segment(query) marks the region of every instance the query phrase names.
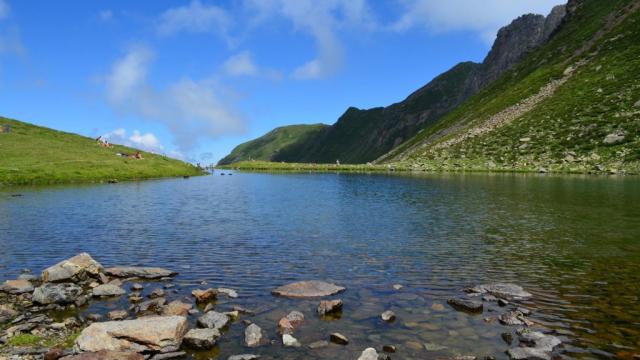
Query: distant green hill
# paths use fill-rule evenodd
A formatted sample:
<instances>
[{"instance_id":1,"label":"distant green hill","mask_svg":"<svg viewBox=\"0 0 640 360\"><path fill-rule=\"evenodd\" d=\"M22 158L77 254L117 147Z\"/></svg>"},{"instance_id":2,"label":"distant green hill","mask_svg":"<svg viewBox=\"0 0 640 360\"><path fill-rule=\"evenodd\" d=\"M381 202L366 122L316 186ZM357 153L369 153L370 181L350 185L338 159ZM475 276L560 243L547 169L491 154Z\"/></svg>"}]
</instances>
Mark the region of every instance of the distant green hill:
<instances>
[{"instance_id":1,"label":"distant green hill","mask_svg":"<svg viewBox=\"0 0 640 360\"><path fill-rule=\"evenodd\" d=\"M228 156L219 161L218 165L224 165L236 162L253 160L272 161L281 151L285 151L288 147L293 146L299 143L304 143L321 132L329 126L322 124L314 124L312 125L292 125L277 128L258 138L237 146Z\"/></svg>"},{"instance_id":2,"label":"distant green hill","mask_svg":"<svg viewBox=\"0 0 640 360\"><path fill-rule=\"evenodd\" d=\"M111 180L126 180L195 175L203 174L196 167L190 164L163 156L142 152L143 159L124 158L115 153L135 154L136 149L116 145L112 148L105 148L98 145L95 139L38 126L6 118L0 117L0 185L69 183L80 182L99 182ZM9 132L1 131L6 128Z\"/></svg>"},{"instance_id":3,"label":"distant green hill","mask_svg":"<svg viewBox=\"0 0 640 360\"><path fill-rule=\"evenodd\" d=\"M640 172L640 2L629 0L571 0L567 6L567 14L562 25L549 43L531 53L509 72L433 125L424 129L413 138L396 148L378 161L421 169L483 169L536 171L587 172Z\"/></svg>"}]
</instances>

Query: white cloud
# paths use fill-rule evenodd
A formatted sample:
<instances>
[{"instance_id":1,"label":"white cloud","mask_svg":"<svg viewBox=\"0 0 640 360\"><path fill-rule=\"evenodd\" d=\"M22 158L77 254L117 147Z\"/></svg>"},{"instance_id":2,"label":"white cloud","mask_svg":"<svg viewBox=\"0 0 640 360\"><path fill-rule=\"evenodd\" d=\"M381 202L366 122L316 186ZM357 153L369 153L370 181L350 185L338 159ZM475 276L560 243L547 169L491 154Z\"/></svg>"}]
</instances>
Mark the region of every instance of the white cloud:
<instances>
[{"instance_id":1,"label":"white cloud","mask_svg":"<svg viewBox=\"0 0 640 360\"><path fill-rule=\"evenodd\" d=\"M200 140L217 138L223 135L242 133L245 128L245 121L231 105L232 101L224 97L224 89L212 80L193 80L186 77L163 88L153 87L146 79L148 68L153 57L151 51L144 47L137 47L128 52L123 58L116 61L106 79L107 98L110 105L120 112L159 122L168 127L174 138L174 142L179 151L186 153L193 149Z\"/></svg>"},{"instance_id":2,"label":"white cloud","mask_svg":"<svg viewBox=\"0 0 640 360\"><path fill-rule=\"evenodd\" d=\"M247 51L245 51L230 57L223 65L223 69L226 74L234 76L253 76L258 74L258 67L254 63L251 54Z\"/></svg>"},{"instance_id":3,"label":"white cloud","mask_svg":"<svg viewBox=\"0 0 640 360\"><path fill-rule=\"evenodd\" d=\"M326 0L322 1L304 0L245 0L245 7L255 12L254 23L260 23L275 17L283 17L292 22L296 29L309 33L315 39L317 50L317 56L296 68L291 75L297 79L315 79L330 76L339 70L343 61L343 48L336 34L337 31L348 27L353 27L369 29L375 27L375 22L368 6L366 0Z\"/></svg>"},{"instance_id":4,"label":"white cloud","mask_svg":"<svg viewBox=\"0 0 640 360\"><path fill-rule=\"evenodd\" d=\"M0 19L6 18L9 15L10 9L9 5L3 0L0 0Z\"/></svg>"},{"instance_id":5,"label":"white cloud","mask_svg":"<svg viewBox=\"0 0 640 360\"><path fill-rule=\"evenodd\" d=\"M421 27L435 33L454 31L474 31L487 42L492 42L498 30L519 16L528 13L548 14L553 6L560 4L564 0L484 0L481 5L477 0L449 0L445 1L427 0L403 0L404 14L390 27L394 30L403 31L416 27Z\"/></svg>"},{"instance_id":6,"label":"white cloud","mask_svg":"<svg viewBox=\"0 0 640 360\"><path fill-rule=\"evenodd\" d=\"M156 136L151 133L146 133L142 134L139 130L134 130L131 136L127 136L127 131L123 128L119 128L101 136L110 142L127 146L155 153L161 153L164 149L164 147Z\"/></svg>"},{"instance_id":7,"label":"white cloud","mask_svg":"<svg viewBox=\"0 0 640 360\"><path fill-rule=\"evenodd\" d=\"M158 32L163 35L170 35L182 31L197 33L217 33L225 37L231 24L231 19L227 12L223 8L213 5L204 5L198 0L192 0L189 5L173 8L165 11L160 17L158 24Z\"/></svg>"},{"instance_id":8,"label":"white cloud","mask_svg":"<svg viewBox=\"0 0 640 360\"><path fill-rule=\"evenodd\" d=\"M104 10L100 11L99 16L102 21L110 21L113 17L113 13L112 11L107 9L108 10Z\"/></svg>"}]
</instances>

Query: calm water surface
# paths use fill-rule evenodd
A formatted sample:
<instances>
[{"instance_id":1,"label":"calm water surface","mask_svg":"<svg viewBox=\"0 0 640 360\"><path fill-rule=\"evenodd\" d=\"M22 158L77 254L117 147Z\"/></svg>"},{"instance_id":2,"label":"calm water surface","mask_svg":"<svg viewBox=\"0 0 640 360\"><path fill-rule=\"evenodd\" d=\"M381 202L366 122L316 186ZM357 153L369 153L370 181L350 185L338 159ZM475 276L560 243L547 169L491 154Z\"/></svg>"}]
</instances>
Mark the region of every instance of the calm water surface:
<instances>
[{"instance_id":1,"label":"calm water surface","mask_svg":"<svg viewBox=\"0 0 640 360\"><path fill-rule=\"evenodd\" d=\"M503 309L490 309L480 316L453 311L446 303L448 297L461 295L464 286L491 281L509 281L522 285L535 296L522 305L534 310L531 319L562 337L565 357L609 357L640 351L640 178L527 176L519 175L448 175L404 176L337 174L269 174L237 173L233 175L102 185L36 188L0 189L0 280L16 277L24 267L37 271L85 250L106 266L125 264L163 266L179 271L176 290L168 300L185 298L200 282L237 289L241 297L233 301L221 298L215 308L224 311L236 303L259 312L252 320L276 340L276 321L292 309L304 312L307 322L294 334L304 344L327 338L330 332L339 331L352 339L347 347L332 345L321 350L285 349L275 344L251 350L243 347L243 323L234 323L213 352L192 354L196 358L225 358L232 354L252 352L282 358L318 358L355 359L365 347L392 343L399 348L393 359L424 359L463 354L504 358L508 346L499 334L516 330L484 319L498 316ZM339 297L346 303L341 318L329 321L316 318L317 301L291 300L270 296L272 288L295 280L324 279L348 287ZM94 304L82 312L128 307L126 298ZM397 320L389 325L379 320L379 314L389 308L397 314ZM419 346L427 342L447 347L431 353ZM392 284L402 284L404 288L395 292ZM25 196L10 197L17 191Z\"/></svg>"}]
</instances>

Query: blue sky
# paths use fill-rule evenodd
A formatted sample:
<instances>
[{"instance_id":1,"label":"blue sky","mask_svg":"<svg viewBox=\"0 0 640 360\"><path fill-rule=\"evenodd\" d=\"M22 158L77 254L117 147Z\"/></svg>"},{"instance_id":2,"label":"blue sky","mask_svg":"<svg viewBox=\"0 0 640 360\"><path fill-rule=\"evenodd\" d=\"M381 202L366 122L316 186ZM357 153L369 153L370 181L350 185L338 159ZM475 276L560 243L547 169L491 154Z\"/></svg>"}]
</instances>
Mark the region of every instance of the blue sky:
<instances>
[{"instance_id":1,"label":"blue sky","mask_svg":"<svg viewBox=\"0 0 640 360\"><path fill-rule=\"evenodd\" d=\"M216 162L238 144L261 135L277 126L301 123L333 123L350 106L365 108L387 105L399 101L443 71L462 61L482 61L498 29L519 15L530 12L546 14L563 0L315 0L250 0L220 1L196 0L100 1L78 0L72 1L0 0L0 115L89 136L107 135L112 141L135 146L196 162Z\"/></svg>"}]
</instances>

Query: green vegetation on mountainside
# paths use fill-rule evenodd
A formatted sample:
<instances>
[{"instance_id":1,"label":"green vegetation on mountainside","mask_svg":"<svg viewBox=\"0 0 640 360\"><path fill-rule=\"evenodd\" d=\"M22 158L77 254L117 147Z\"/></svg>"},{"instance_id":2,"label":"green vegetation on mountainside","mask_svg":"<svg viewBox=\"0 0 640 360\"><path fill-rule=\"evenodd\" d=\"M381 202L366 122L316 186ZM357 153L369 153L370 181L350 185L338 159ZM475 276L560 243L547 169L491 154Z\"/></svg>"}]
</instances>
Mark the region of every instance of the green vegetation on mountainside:
<instances>
[{"instance_id":1,"label":"green vegetation on mountainside","mask_svg":"<svg viewBox=\"0 0 640 360\"><path fill-rule=\"evenodd\" d=\"M59 131L18 121L0 117L0 129L10 127L10 132L0 132L0 185L72 183L77 182L100 182L113 179L126 180L181 176L199 175L203 173L193 165L163 156L142 152L142 159L127 158L116 155L116 153L134 154L137 150L128 147L115 145L110 148L100 147L94 139L78 135Z\"/></svg>"},{"instance_id":2,"label":"green vegetation on mountainside","mask_svg":"<svg viewBox=\"0 0 640 360\"><path fill-rule=\"evenodd\" d=\"M527 57L503 77L480 92L435 125L424 129L413 138L395 149L380 160L418 169L432 170L443 169L484 169L537 171L542 168L549 171L583 172L598 171L623 171L638 173L640 168L640 56L640 6L637 1L625 0L609 1L585 0L580 2L573 1L577 6L550 42ZM552 81L561 79L565 82L531 109L518 114L519 108ZM489 126L490 121L501 117L514 119L502 122L495 128Z\"/></svg>"},{"instance_id":3,"label":"green vegetation on mountainside","mask_svg":"<svg viewBox=\"0 0 640 360\"><path fill-rule=\"evenodd\" d=\"M241 161L254 160L259 160L268 161L272 160L282 151L301 142L306 142L328 126L323 124L315 124L311 125L295 125L279 127L256 139L246 142L235 147L231 153L218 162L219 165L223 165Z\"/></svg>"}]
</instances>

